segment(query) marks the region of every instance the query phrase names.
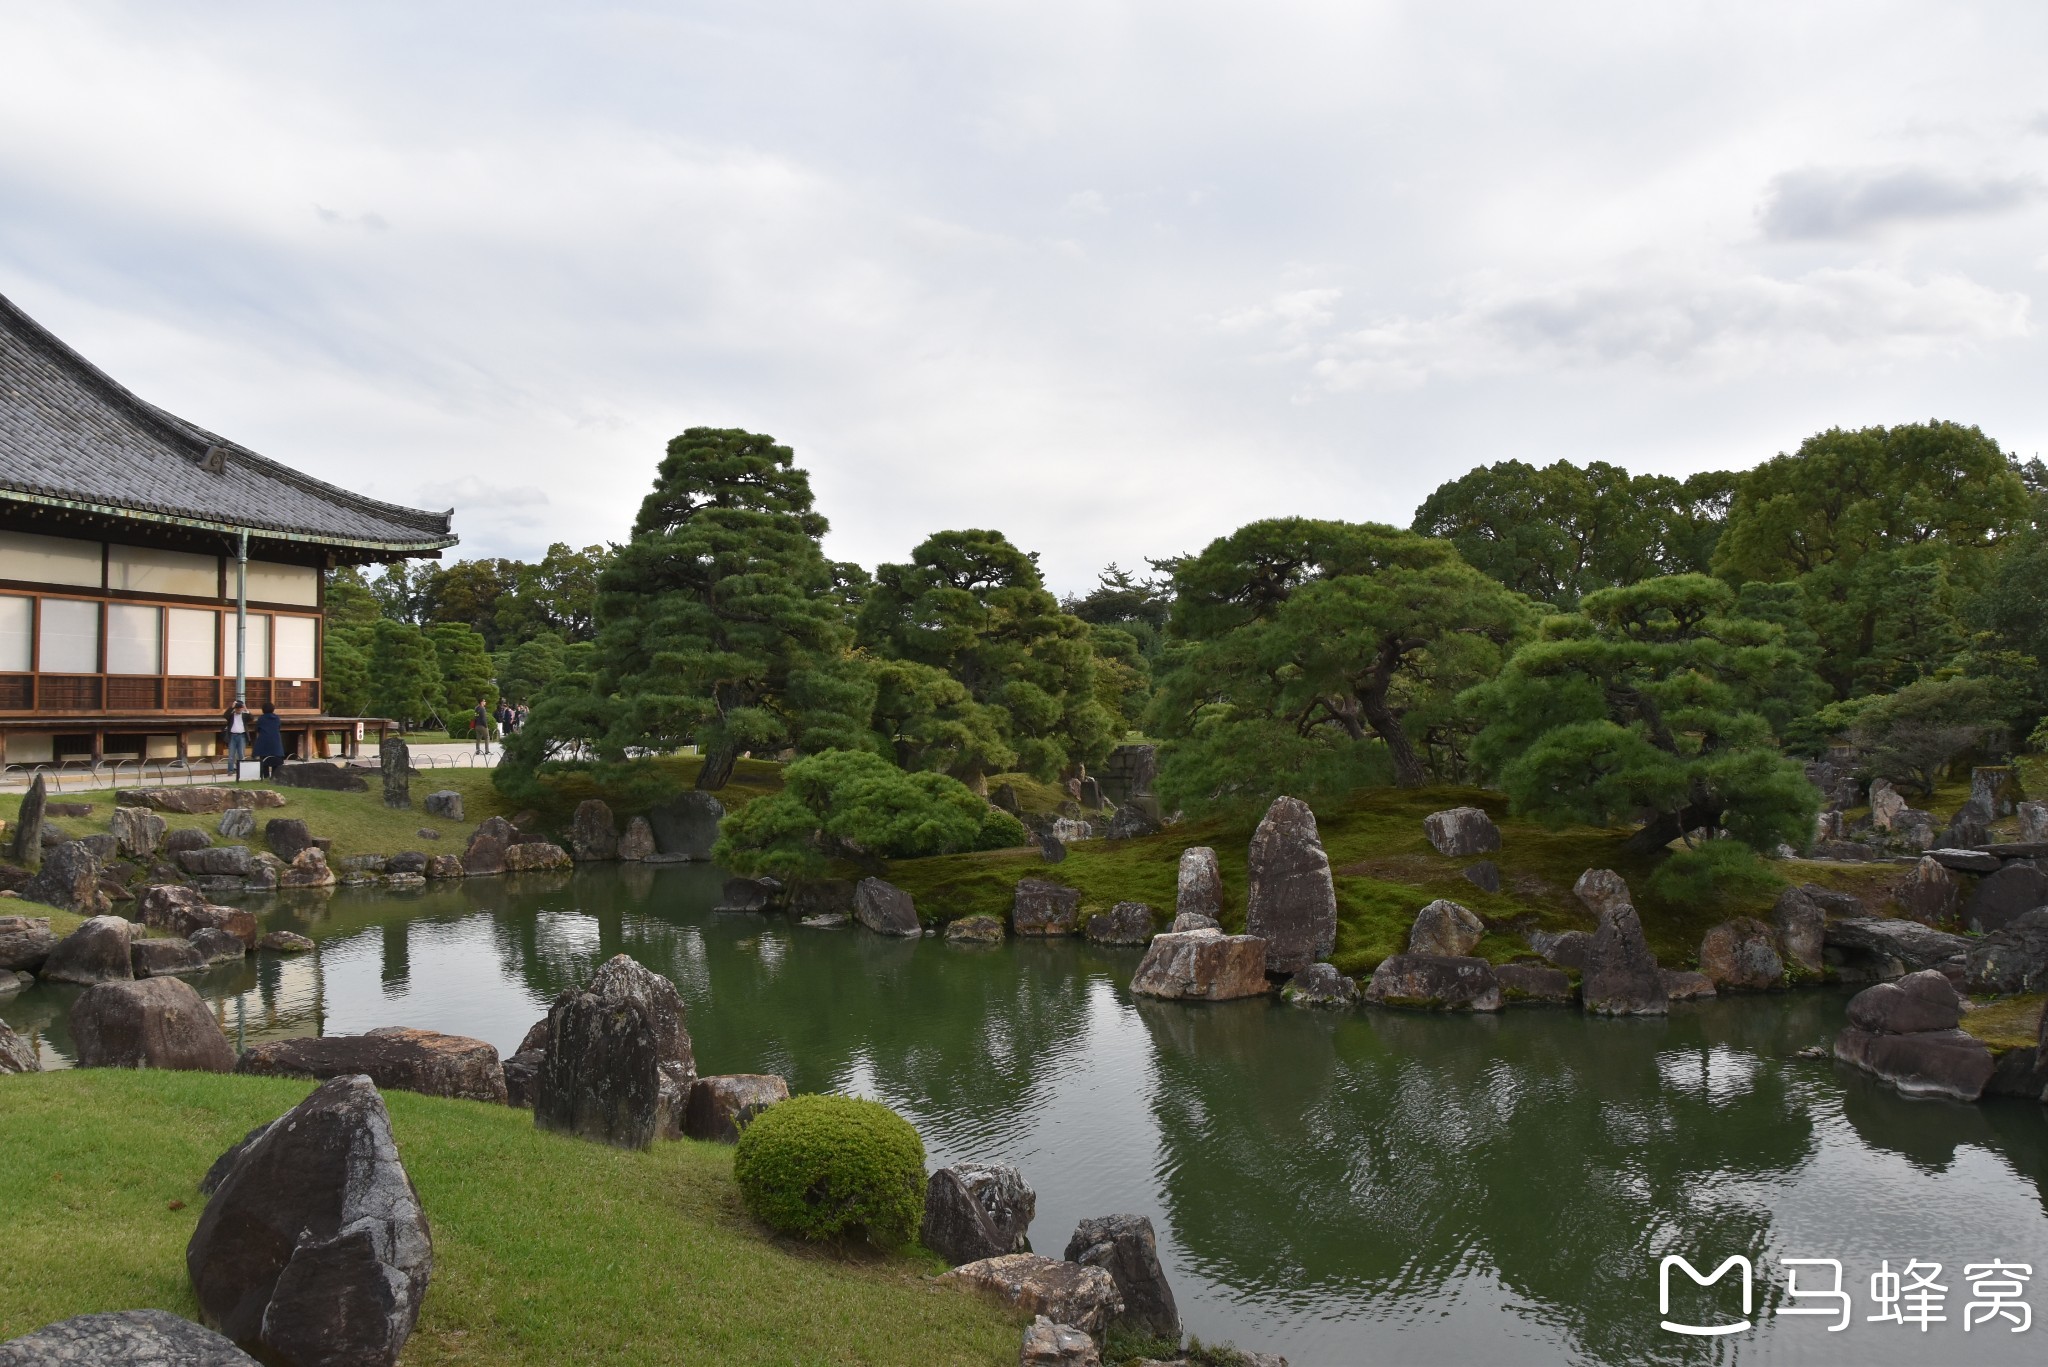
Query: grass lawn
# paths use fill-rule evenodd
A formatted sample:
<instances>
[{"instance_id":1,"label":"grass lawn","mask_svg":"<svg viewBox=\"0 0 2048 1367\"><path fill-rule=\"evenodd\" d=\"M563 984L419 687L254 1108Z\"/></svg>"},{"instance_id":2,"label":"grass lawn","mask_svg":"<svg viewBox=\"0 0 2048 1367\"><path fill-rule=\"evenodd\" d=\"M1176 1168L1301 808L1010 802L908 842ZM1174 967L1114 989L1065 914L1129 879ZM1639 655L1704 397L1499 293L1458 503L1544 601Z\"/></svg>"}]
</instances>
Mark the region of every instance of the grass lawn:
<instances>
[{"instance_id":1,"label":"grass lawn","mask_svg":"<svg viewBox=\"0 0 2048 1367\"><path fill-rule=\"evenodd\" d=\"M1448 898L1467 906L1488 922L1490 932L1477 952L1499 963L1528 952L1523 936L1532 929L1594 929L1594 920L1571 893L1572 884L1587 867L1613 867L1630 880L1652 949L1668 968L1692 964L1706 929L1732 915L1767 915L1775 895L1700 911L1664 905L1646 887L1651 864L1625 856L1626 831L1579 826L1556 830L1507 817L1505 797L1477 789L1439 787L1415 790L1377 789L1319 805L1317 824L1335 873L1340 922L1333 962L1348 975L1368 973L1383 958L1404 948L1415 913L1434 898ZM1256 819L1184 822L1157 836L1114 842L1076 842L1060 865L1045 864L1033 848L894 862L887 877L915 895L921 915L949 920L974 913L1007 914L1016 880L1042 876L1081 889L1085 914L1131 899L1169 912L1175 902L1179 852L1192 845L1211 845L1217 852L1225 889L1224 924L1241 930L1245 906L1247 849ZM1504 849L1490 857L1502 868L1502 892L1486 894L1458 872L1477 860L1436 855L1422 830L1425 815L1458 804L1483 807L1501 827ZM1902 875L1899 866L1787 861L1775 866L1791 884L1810 881L1865 896L1875 912L1885 904L1883 890Z\"/></svg>"},{"instance_id":2,"label":"grass lawn","mask_svg":"<svg viewBox=\"0 0 2048 1367\"><path fill-rule=\"evenodd\" d=\"M405 1364L669 1364L674 1363L1013 1364L1020 1328L1008 1312L928 1280L937 1262L908 1256L849 1258L774 1241L745 1215L731 1176L731 1148L682 1140L633 1154L535 1131L529 1112L387 1091L399 1149L422 1198L436 1245L433 1281ZM195 1185L216 1156L252 1126L282 1113L311 1090L307 1082L187 1073L76 1070L0 1078L0 1209L7 1213L0 1249L0 1340L79 1313L155 1307L196 1318L183 1255L203 1203Z\"/></svg>"}]
</instances>

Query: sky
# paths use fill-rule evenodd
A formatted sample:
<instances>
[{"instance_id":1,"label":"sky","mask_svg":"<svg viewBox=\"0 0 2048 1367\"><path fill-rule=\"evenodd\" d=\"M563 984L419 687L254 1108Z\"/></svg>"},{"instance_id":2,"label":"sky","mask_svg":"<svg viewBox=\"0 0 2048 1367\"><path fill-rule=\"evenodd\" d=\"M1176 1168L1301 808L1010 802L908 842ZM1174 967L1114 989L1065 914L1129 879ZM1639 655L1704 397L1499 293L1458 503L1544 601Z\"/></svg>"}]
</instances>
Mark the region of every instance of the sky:
<instances>
[{"instance_id":1,"label":"sky","mask_svg":"<svg viewBox=\"0 0 2048 1367\"><path fill-rule=\"evenodd\" d=\"M699 5L0 3L0 291L149 401L307 472L398 503L454 509L464 557L624 539L668 437L700 424L773 433L811 474L835 559L897 561L934 530L993 526L1038 555L1053 588L1083 591L1101 566L1189 552L1257 517L1299 515L1406 524L1430 490L1479 463L1597 459L1670 474L1754 465L1824 428L1945 419L1974 423L2023 458L2048 451L2048 4L1300 3L774 3Z\"/></svg>"}]
</instances>

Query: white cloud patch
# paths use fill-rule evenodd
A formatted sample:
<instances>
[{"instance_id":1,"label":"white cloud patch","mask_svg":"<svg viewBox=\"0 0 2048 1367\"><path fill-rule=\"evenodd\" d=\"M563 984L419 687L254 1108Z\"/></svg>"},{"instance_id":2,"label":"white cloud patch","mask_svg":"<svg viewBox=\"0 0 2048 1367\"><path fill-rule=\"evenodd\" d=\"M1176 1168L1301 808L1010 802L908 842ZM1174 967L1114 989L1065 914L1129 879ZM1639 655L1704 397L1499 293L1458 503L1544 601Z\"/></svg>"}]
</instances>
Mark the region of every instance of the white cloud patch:
<instances>
[{"instance_id":1,"label":"white cloud patch","mask_svg":"<svg viewBox=\"0 0 2048 1367\"><path fill-rule=\"evenodd\" d=\"M1807 168L1783 173L1772 180L1759 216L1765 236L1780 241L1853 238L1893 224L1996 214L2023 206L2041 196L2040 182L2028 177L1989 175L1965 176L1933 168L1908 166L1879 169Z\"/></svg>"}]
</instances>

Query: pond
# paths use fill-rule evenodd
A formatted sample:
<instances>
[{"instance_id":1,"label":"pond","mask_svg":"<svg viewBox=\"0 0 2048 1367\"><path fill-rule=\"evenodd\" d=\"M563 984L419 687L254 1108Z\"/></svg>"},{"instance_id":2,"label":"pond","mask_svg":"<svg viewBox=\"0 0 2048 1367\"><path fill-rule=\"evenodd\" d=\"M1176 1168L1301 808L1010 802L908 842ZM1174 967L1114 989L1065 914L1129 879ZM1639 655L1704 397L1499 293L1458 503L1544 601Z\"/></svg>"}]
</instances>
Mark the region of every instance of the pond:
<instances>
[{"instance_id":1,"label":"pond","mask_svg":"<svg viewBox=\"0 0 2048 1367\"><path fill-rule=\"evenodd\" d=\"M241 1040L406 1024L477 1036L509 1052L555 994L621 951L672 977L685 999L700 1072L777 1071L799 1091L847 1091L885 1099L917 1124L935 1164L970 1158L1015 1162L1039 1192L1034 1245L1056 1257L1079 1218L1122 1210L1150 1215L1190 1333L1315 1363L2003 1363L2038 1359L2048 1325L2014 1333L2010 1317L1964 1329L1969 1264L2025 1262L2048 1278L2048 1127L2038 1104L1908 1101L1839 1066L1790 1057L1840 1028L1845 992L1817 991L1685 1006L1664 1020L1596 1021L1553 1007L1482 1019L1314 1012L1261 1001L1202 1006L1134 1000L1125 989L1140 953L1061 941L970 947L799 927L786 918L712 913L723 877L705 867L610 866L549 879L475 879L407 893L343 891L322 902L266 909L267 924L314 935L319 954L291 960L265 955L195 981ZM1758 1269L1751 1329L1725 1337L1680 1336L1660 1329L1659 1259L1682 1254L1704 1274L1739 1253ZM1871 1274L1939 1261L1945 1319L1928 1328L1872 1320ZM1839 1259L1853 1320L1789 1316L1782 1257ZM0 1015L62 1063L71 992L40 987L0 1007ZM1706 1327L1741 1319L1737 1272L1700 1294L1677 1271L1670 1319ZM1825 1267L1800 1270L1799 1289L1832 1284Z\"/></svg>"}]
</instances>

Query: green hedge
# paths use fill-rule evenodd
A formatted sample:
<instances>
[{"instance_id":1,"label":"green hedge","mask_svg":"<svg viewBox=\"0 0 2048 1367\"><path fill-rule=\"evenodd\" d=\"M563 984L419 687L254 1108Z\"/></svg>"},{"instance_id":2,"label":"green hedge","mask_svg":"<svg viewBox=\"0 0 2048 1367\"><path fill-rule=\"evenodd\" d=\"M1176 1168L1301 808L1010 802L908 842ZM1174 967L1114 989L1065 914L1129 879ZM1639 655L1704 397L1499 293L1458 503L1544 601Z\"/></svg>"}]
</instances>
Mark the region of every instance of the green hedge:
<instances>
[{"instance_id":1,"label":"green hedge","mask_svg":"<svg viewBox=\"0 0 2048 1367\"><path fill-rule=\"evenodd\" d=\"M749 1210L774 1229L815 1241L859 1237L885 1249L910 1242L922 1223L926 1178L922 1140L909 1122L881 1103L842 1096L804 1095L763 1110L743 1131L735 1153L734 1174Z\"/></svg>"}]
</instances>

